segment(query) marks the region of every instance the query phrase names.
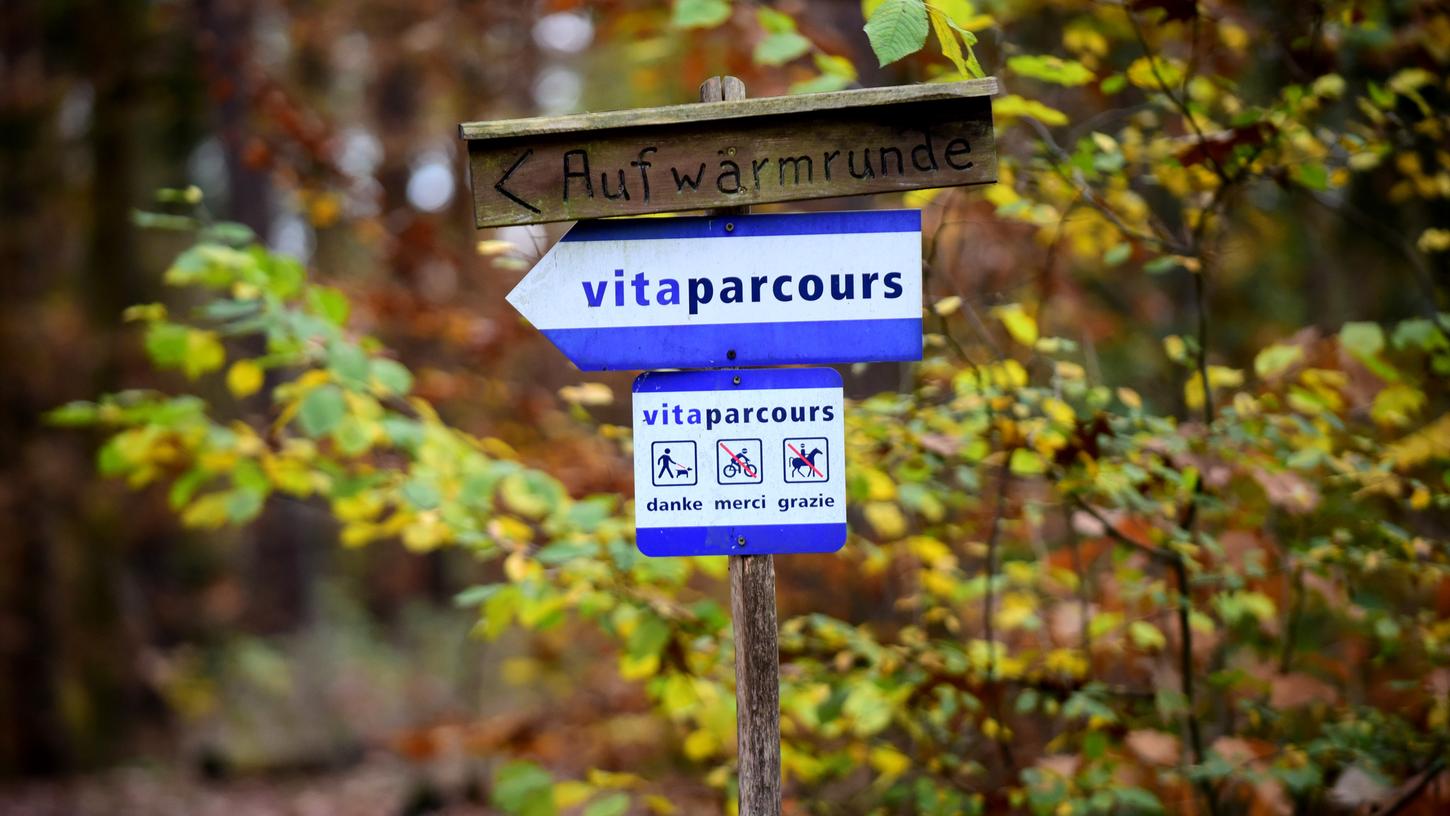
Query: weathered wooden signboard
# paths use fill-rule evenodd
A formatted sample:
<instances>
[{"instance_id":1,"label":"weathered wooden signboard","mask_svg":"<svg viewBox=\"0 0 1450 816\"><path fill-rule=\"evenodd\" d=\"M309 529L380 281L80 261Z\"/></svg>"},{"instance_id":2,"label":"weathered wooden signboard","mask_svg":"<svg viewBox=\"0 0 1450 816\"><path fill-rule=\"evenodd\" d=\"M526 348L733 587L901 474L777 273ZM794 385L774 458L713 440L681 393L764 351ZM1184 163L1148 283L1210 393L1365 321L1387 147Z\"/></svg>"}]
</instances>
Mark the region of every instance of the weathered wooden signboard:
<instances>
[{"instance_id":1,"label":"weathered wooden signboard","mask_svg":"<svg viewBox=\"0 0 1450 816\"><path fill-rule=\"evenodd\" d=\"M485 227L679 211L994 182L997 174L990 97L998 89L995 78L959 82L693 104L556 117L462 124L459 131L468 144L476 226Z\"/></svg>"}]
</instances>

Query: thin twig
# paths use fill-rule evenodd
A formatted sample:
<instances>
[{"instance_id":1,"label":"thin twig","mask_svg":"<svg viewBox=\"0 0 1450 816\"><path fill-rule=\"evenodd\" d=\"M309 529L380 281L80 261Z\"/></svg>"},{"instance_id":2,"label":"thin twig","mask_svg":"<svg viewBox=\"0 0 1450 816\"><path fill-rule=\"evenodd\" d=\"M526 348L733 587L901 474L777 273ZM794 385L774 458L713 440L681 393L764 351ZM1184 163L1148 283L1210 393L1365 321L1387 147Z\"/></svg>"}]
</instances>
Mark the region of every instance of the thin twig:
<instances>
[{"instance_id":1,"label":"thin twig","mask_svg":"<svg viewBox=\"0 0 1450 816\"><path fill-rule=\"evenodd\" d=\"M1379 816L1392 816L1408 807L1421 794L1431 781L1442 772L1445 766L1445 761L1443 757L1438 757L1429 764L1421 773L1419 779L1394 801L1380 812Z\"/></svg>"},{"instance_id":2,"label":"thin twig","mask_svg":"<svg viewBox=\"0 0 1450 816\"><path fill-rule=\"evenodd\" d=\"M986 566L986 587L984 595L984 638L988 646L986 674L987 684L994 682L996 665L996 647L993 618L994 593L993 584L996 576L997 550L1011 476L1010 469L1011 450L1008 449L999 473L999 484L987 543ZM1015 773L1016 765L1007 739L996 739L1003 761L1009 772ZM1002 691L993 696L994 718L1000 727L1005 728L1002 713Z\"/></svg>"}]
</instances>

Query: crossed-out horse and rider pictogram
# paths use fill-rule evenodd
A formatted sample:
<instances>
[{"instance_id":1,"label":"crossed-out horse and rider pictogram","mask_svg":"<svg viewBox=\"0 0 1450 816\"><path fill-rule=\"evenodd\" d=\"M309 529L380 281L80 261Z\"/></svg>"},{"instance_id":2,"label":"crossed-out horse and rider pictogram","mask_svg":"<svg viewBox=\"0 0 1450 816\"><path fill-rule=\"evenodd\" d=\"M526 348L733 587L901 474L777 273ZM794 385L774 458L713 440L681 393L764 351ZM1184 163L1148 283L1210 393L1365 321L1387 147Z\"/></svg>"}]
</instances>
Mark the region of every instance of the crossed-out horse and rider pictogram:
<instances>
[{"instance_id":1,"label":"crossed-out horse and rider pictogram","mask_svg":"<svg viewBox=\"0 0 1450 816\"><path fill-rule=\"evenodd\" d=\"M826 438L789 438L783 441L784 465L784 481L788 483L819 482L827 482L829 477L829 446Z\"/></svg>"}]
</instances>

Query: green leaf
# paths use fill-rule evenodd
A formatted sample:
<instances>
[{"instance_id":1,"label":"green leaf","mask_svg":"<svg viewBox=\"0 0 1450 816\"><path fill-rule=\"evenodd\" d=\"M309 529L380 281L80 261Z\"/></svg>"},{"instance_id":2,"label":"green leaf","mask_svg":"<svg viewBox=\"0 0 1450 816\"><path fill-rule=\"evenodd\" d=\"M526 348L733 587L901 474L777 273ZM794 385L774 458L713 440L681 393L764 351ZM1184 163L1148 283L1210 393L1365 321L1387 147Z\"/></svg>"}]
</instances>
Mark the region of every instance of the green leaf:
<instances>
[{"instance_id":1,"label":"green leaf","mask_svg":"<svg viewBox=\"0 0 1450 816\"><path fill-rule=\"evenodd\" d=\"M895 62L921 49L925 43L928 27L928 16L924 0L884 0L872 12L864 28L873 50L882 66Z\"/></svg>"},{"instance_id":2,"label":"green leaf","mask_svg":"<svg viewBox=\"0 0 1450 816\"><path fill-rule=\"evenodd\" d=\"M1006 64L1014 72L1022 76L1053 84L1071 87L1091 83L1095 78L1094 73L1086 66L1074 60L1064 59L1048 55L1019 55L1009 59Z\"/></svg>"},{"instance_id":3,"label":"green leaf","mask_svg":"<svg viewBox=\"0 0 1450 816\"><path fill-rule=\"evenodd\" d=\"M227 519L232 523L239 524L251 521L261 512L267 494L249 489L236 489L226 493L226 507Z\"/></svg>"},{"instance_id":4,"label":"green leaf","mask_svg":"<svg viewBox=\"0 0 1450 816\"><path fill-rule=\"evenodd\" d=\"M1329 188L1329 172L1325 165L1319 162L1304 162L1293 166L1292 173L1296 181L1303 186L1314 191L1323 191Z\"/></svg>"},{"instance_id":5,"label":"green leaf","mask_svg":"<svg viewBox=\"0 0 1450 816\"><path fill-rule=\"evenodd\" d=\"M453 603L460 607L470 607L479 605L484 603L508 585L499 583L499 584L476 585L461 591L454 596Z\"/></svg>"},{"instance_id":6,"label":"green leaf","mask_svg":"<svg viewBox=\"0 0 1450 816\"><path fill-rule=\"evenodd\" d=\"M1115 245L1105 252L1103 256L1104 263L1110 267L1118 266L1130 257L1132 248L1130 243L1123 242Z\"/></svg>"},{"instance_id":7,"label":"green leaf","mask_svg":"<svg viewBox=\"0 0 1450 816\"><path fill-rule=\"evenodd\" d=\"M372 383L375 390L384 395L406 396L410 392L413 382L413 377L407 368L394 360L381 358L370 361L370 374Z\"/></svg>"},{"instance_id":8,"label":"green leaf","mask_svg":"<svg viewBox=\"0 0 1450 816\"><path fill-rule=\"evenodd\" d=\"M310 391L303 399L299 408L298 421L304 433L311 437L317 438L329 433L342 419L346 412L345 400L342 391L334 385L324 385Z\"/></svg>"},{"instance_id":9,"label":"green leaf","mask_svg":"<svg viewBox=\"0 0 1450 816\"><path fill-rule=\"evenodd\" d=\"M834 74L827 74L823 73L813 78L794 83L789 88L789 94L823 93L842 90L848 87L852 80L846 77Z\"/></svg>"},{"instance_id":10,"label":"green leaf","mask_svg":"<svg viewBox=\"0 0 1450 816\"><path fill-rule=\"evenodd\" d=\"M1147 651L1159 651L1166 645L1166 639L1162 632L1155 626L1147 621L1137 620L1129 624L1128 631L1129 636L1134 645L1140 649Z\"/></svg>"},{"instance_id":11,"label":"green leaf","mask_svg":"<svg viewBox=\"0 0 1450 816\"><path fill-rule=\"evenodd\" d=\"M1370 322L1350 322L1343 326L1340 333L1340 340L1345 349L1358 359L1372 358L1384 348L1385 342L1383 331L1378 324Z\"/></svg>"},{"instance_id":12,"label":"green leaf","mask_svg":"<svg viewBox=\"0 0 1450 816\"><path fill-rule=\"evenodd\" d=\"M344 342L334 342L328 351L328 367L342 385L354 389L366 387L369 379L370 367L367 355L356 345Z\"/></svg>"},{"instance_id":13,"label":"green leaf","mask_svg":"<svg viewBox=\"0 0 1450 816\"><path fill-rule=\"evenodd\" d=\"M626 650L630 656L637 659L658 654L668 642L670 637L670 630L667 624L659 618L651 614L645 616L644 620L639 623L629 635Z\"/></svg>"},{"instance_id":14,"label":"green leaf","mask_svg":"<svg viewBox=\"0 0 1450 816\"><path fill-rule=\"evenodd\" d=\"M1148 790L1138 787L1124 787L1116 790L1115 795L1118 802L1128 813L1157 814L1164 812L1163 805L1155 794Z\"/></svg>"},{"instance_id":15,"label":"green leaf","mask_svg":"<svg viewBox=\"0 0 1450 816\"><path fill-rule=\"evenodd\" d=\"M68 427L88 426L96 423L100 416L99 406L91 402L79 401L73 401L48 412L45 416L47 422L54 425Z\"/></svg>"},{"instance_id":16,"label":"green leaf","mask_svg":"<svg viewBox=\"0 0 1450 816\"><path fill-rule=\"evenodd\" d=\"M797 25L795 19L790 15L762 5L757 11L757 20L763 30L769 34L775 34L792 33L797 31Z\"/></svg>"},{"instance_id":17,"label":"green leaf","mask_svg":"<svg viewBox=\"0 0 1450 816\"><path fill-rule=\"evenodd\" d=\"M160 368L178 368L186 357L188 328L178 324L162 321L155 321L148 326L144 340L144 347L153 364Z\"/></svg>"},{"instance_id":18,"label":"green leaf","mask_svg":"<svg viewBox=\"0 0 1450 816\"><path fill-rule=\"evenodd\" d=\"M724 22L731 14L731 3L727 0L675 0L670 24L678 28L713 28Z\"/></svg>"},{"instance_id":19,"label":"green leaf","mask_svg":"<svg viewBox=\"0 0 1450 816\"><path fill-rule=\"evenodd\" d=\"M354 415L346 415L332 431L332 439L340 452L348 456L358 456L365 452L372 446L373 436L372 429L368 422Z\"/></svg>"},{"instance_id":20,"label":"green leaf","mask_svg":"<svg viewBox=\"0 0 1450 816\"><path fill-rule=\"evenodd\" d=\"M1100 758L1104 755L1107 745L1107 734L1099 730L1093 730L1084 735L1082 746L1082 753L1086 759L1093 760Z\"/></svg>"},{"instance_id":21,"label":"green leaf","mask_svg":"<svg viewBox=\"0 0 1450 816\"><path fill-rule=\"evenodd\" d=\"M1393 344L1398 349L1414 348L1427 351L1450 348L1450 343L1443 332L1429 319L1418 318L1402 321L1395 329L1393 335Z\"/></svg>"},{"instance_id":22,"label":"green leaf","mask_svg":"<svg viewBox=\"0 0 1450 816\"><path fill-rule=\"evenodd\" d=\"M1294 345L1274 344L1260 351L1256 356L1254 362L1255 372L1260 379L1267 379L1278 375L1303 358L1303 347Z\"/></svg>"},{"instance_id":23,"label":"green leaf","mask_svg":"<svg viewBox=\"0 0 1450 816\"><path fill-rule=\"evenodd\" d=\"M417 476L407 481L401 489L402 496L420 510L429 510L437 508L441 501L441 495L435 485L425 476Z\"/></svg>"},{"instance_id":24,"label":"green leaf","mask_svg":"<svg viewBox=\"0 0 1450 816\"><path fill-rule=\"evenodd\" d=\"M1178 255L1164 255L1156 258L1144 264L1144 271L1150 274L1164 274L1172 271L1182 266Z\"/></svg>"},{"instance_id":25,"label":"green leaf","mask_svg":"<svg viewBox=\"0 0 1450 816\"><path fill-rule=\"evenodd\" d=\"M806 54L811 49L811 42L803 36L794 32L769 34L758 43L754 51L753 58L757 64L773 66L782 65Z\"/></svg>"},{"instance_id":26,"label":"green leaf","mask_svg":"<svg viewBox=\"0 0 1450 816\"><path fill-rule=\"evenodd\" d=\"M308 290L307 297L308 303L313 312L335 326L341 327L345 324L350 310L350 305L345 295L338 290L330 287L316 286Z\"/></svg>"},{"instance_id":27,"label":"green leaf","mask_svg":"<svg viewBox=\"0 0 1450 816\"><path fill-rule=\"evenodd\" d=\"M627 793L616 791L594 800L584 810L582 816L620 816L628 810L630 803L630 798Z\"/></svg>"},{"instance_id":28,"label":"green leaf","mask_svg":"<svg viewBox=\"0 0 1450 816\"><path fill-rule=\"evenodd\" d=\"M557 812L553 800L553 778L546 770L530 762L518 761L502 766L495 774L492 798L493 804L511 816L553 816Z\"/></svg>"}]
</instances>

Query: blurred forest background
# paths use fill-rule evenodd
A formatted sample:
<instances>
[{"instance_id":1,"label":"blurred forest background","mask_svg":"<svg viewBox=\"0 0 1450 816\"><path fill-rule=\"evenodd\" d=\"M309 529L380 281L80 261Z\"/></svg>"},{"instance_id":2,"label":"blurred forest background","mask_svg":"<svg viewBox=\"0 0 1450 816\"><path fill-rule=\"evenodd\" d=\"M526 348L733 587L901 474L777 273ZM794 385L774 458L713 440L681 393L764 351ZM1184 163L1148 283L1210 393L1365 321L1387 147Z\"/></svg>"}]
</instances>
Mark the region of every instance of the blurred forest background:
<instances>
[{"instance_id":1,"label":"blurred forest background","mask_svg":"<svg viewBox=\"0 0 1450 816\"><path fill-rule=\"evenodd\" d=\"M0 813L169 813L716 813L733 808L733 705L722 559L647 563L631 555L628 374L580 376L502 297L568 225L474 231L458 122L691 102L705 77L736 74L756 96L996 75L1001 182L992 187L766 208L924 207L929 358L921 364L848 366L853 537L841 555L779 558L787 813L1434 813L1450 802L1450 584L1445 575L1450 347L1443 307L1450 243L1449 8L1429 0L1251 2L1174 0L873 1L280 0L12 0L0 10Z\"/></svg>"}]
</instances>

